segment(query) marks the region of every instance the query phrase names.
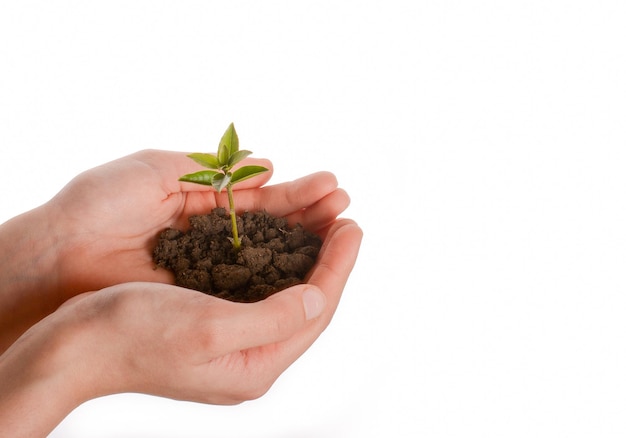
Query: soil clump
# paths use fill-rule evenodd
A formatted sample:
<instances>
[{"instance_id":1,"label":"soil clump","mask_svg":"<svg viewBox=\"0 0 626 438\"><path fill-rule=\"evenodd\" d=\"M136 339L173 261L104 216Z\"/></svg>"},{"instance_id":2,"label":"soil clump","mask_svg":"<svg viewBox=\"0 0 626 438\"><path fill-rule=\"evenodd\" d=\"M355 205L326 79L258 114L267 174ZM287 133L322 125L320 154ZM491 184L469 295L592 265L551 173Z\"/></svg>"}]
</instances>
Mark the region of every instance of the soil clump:
<instances>
[{"instance_id":1,"label":"soil clump","mask_svg":"<svg viewBox=\"0 0 626 438\"><path fill-rule=\"evenodd\" d=\"M265 212L246 212L236 218L242 246L237 250L233 249L232 239L231 218L224 208L216 208L209 214L189 217L190 228L186 231L169 228L160 233L153 255L156 265L173 271L177 285L236 302L252 302L259 301L283 289L302 282L314 264L322 244L321 237L306 230L299 224L292 228L288 227L287 219L275 217Z\"/></svg>"}]
</instances>

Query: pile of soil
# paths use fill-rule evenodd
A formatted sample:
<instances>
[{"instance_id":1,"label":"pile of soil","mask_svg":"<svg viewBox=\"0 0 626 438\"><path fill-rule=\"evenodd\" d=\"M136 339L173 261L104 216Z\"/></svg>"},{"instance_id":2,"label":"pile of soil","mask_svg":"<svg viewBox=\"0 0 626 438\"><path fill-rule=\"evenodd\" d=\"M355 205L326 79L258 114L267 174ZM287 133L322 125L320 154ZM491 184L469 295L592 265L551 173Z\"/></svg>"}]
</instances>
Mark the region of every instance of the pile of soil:
<instances>
[{"instance_id":1,"label":"pile of soil","mask_svg":"<svg viewBox=\"0 0 626 438\"><path fill-rule=\"evenodd\" d=\"M190 229L184 232L170 227L160 234L153 256L157 266L172 270L177 285L199 291L236 302L253 302L261 300L283 289L302 282L314 264L322 243L320 237L303 229L299 224L292 228L288 227L286 219L274 217L266 212L245 213L237 217L241 246L238 251L233 248L232 239L231 219L224 208L216 208L209 214L189 217Z\"/></svg>"}]
</instances>

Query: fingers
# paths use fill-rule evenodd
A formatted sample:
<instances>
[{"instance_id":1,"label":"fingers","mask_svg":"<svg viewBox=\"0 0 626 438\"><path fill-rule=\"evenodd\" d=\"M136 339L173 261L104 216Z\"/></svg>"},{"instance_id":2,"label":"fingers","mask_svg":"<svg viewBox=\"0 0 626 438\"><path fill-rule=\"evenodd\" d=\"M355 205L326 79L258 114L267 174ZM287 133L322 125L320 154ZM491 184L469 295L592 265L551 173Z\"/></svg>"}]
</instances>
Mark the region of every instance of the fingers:
<instances>
[{"instance_id":1,"label":"fingers","mask_svg":"<svg viewBox=\"0 0 626 438\"><path fill-rule=\"evenodd\" d=\"M308 284L314 285L324 292L328 304L321 318L323 323L328 324L335 311L346 283L356 261L363 235L361 228L353 220L343 219L336 222L329 230L317 261L308 280Z\"/></svg>"},{"instance_id":2,"label":"fingers","mask_svg":"<svg viewBox=\"0 0 626 438\"><path fill-rule=\"evenodd\" d=\"M350 204L350 199L347 193L342 189L337 189L315 203L305 209L300 209L286 216L290 227L298 223L302 225L305 229L318 232L333 222Z\"/></svg>"},{"instance_id":3,"label":"fingers","mask_svg":"<svg viewBox=\"0 0 626 438\"><path fill-rule=\"evenodd\" d=\"M256 209L264 208L278 216L285 216L297 210L308 207L332 192L337 189L338 184L335 176L329 172L318 172L313 174L305 176L294 181L283 183L268 187L254 200Z\"/></svg>"},{"instance_id":4,"label":"fingers","mask_svg":"<svg viewBox=\"0 0 626 438\"><path fill-rule=\"evenodd\" d=\"M287 216L306 208L310 207L337 190L337 179L331 172L318 172L292 181L265 187L258 191L237 191L235 200L238 210L256 211L265 210L274 215L280 217ZM342 192L341 207L342 211L350 203L346 193ZM222 195L219 205L227 205L226 193Z\"/></svg>"},{"instance_id":5,"label":"fingers","mask_svg":"<svg viewBox=\"0 0 626 438\"><path fill-rule=\"evenodd\" d=\"M288 182L266 187L261 190L245 190L258 188L270 180L273 170L272 163L266 159L247 158L239 165L259 165L267 167L269 171L235 185L236 206L239 212L265 210L276 216L286 216L291 226L299 223L309 230L317 230L332 222L350 203L349 197L345 191L338 189L336 176L329 172L319 172ZM146 165L158 174L166 194L185 192L190 195L194 192L214 192L213 187L178 181L179 176L203 169L184 153L159 150L144 150L130 156ZM224 192L220 194L214 193L216 201L215 205L228 206L227 194ZM204 198L192 198L203 202L195 202L203 208L210 203ZM197 196L203 196L203 193L198 193Z\"/></svg>"}]
</instances>

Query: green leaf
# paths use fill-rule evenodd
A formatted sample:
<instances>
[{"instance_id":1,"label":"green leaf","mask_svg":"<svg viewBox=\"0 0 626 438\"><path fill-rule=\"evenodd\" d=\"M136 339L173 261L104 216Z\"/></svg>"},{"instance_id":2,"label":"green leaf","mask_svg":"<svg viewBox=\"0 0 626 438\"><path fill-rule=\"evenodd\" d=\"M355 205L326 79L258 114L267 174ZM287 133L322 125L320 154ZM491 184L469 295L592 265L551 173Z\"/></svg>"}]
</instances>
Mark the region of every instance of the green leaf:
<instances>
[{"instance_id":1,"label":"green leaf","mask_svg":"<svg viewBox=\"0 0 626 438\"><path fill-rule=\"evenodd\" d=\"M213 180L216 176L221 175L220 173L215 171L209 170L205 170L193 173L184 175L179 178L179 181L195 183L209 186L213 185Z\"/></svg>"},{"instance_id":2,"label":"green leaf","mask_svg":"<svg viewBox=\"0 0 626 438\"><path fill-rule=\"evenodd\" d=\"M238 135L235 129L234 124L235 123L231 123L228 129L226 130L231 132L230 151L230 155L232 155L238 151L239 151L239 142Z\"/></svg>"},{"instance_id":3,"label":"green leaf","mask_svg":"<svg viewBox=\"0 0 626 438\"><path fill-rule=\"evenodd\" d=\"M232 155L239 150L239 143L238 136L234 127L234 123L231 123L221 138L218 150L218 158L221 165L227 165L231 155Z\"/></svg>"},{"instance_id":4,"label":"green leaf","mask_svg":"<svg viewBox=\"0 0 626 438\"><path fill-rule=\"evenodd\" d=\"M239 150L230 156L229 163L228 161L228 166L232 168L233 166L241 161L251 154L252 154L252 152L247 150Z\"/></svg>"},{"instance_id":5,"label":"green leaf","mask_svg":"<svg viewBox=\"0 0 626 438\"><path fill-rule=\"evenodd\" d=\"M270 170L262 166L251 165L249 166L245 166L238 169L232 174L231 183L234 184L253 177Z\"/></svg>"},{"instance_id":6,"label":"green leaf","mask_svg":"<svg viewBox=\"0 0 626 438\"><path fill-rule=\"evenodd\" d=\"M215 176L212 181L212 185L218 192L218 193L222 191L231 181L232 174L231 173L221 174L222 173L215 175Z\"/></svg>"},{"instance_id":7,"label":"green leaf","mask_svg":"<svg viewBox=\"0 0 626 438\"><path fill-rule=\"evenodd\" d=\"M229 152L228 147L226 144L220 143L217 154L219 165L220 167L224 167L227 166L228 161L229 157Z\"/></svg>"},{"instance_id":8,"label":"green leaf","mask_svg":"<svg viewBox=\"0 0 626 438\"><path fill-rule=\"evenodd\" d=\"M217 157L215 154L201 153L192 153L187 156L192 159L199 164L210 169L219 169L220 165Z\"/></svg>"}]
</instances>

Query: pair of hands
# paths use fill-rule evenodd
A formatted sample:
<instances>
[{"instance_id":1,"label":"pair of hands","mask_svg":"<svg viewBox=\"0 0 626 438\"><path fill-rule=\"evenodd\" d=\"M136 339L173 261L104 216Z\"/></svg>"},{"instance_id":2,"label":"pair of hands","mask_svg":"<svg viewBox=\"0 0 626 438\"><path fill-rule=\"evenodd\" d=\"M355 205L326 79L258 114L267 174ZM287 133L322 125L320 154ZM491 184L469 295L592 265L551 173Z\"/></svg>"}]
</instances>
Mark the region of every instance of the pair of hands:
<instances>
[{"instance_id":1,"label":"pair of hands","mask_svg":"<svg viewBox=\"0 0 626 438\"><path fill-rule=\"evenodd\" d=\"M261 302L248 304L229 302L172 285L172 273L154 267L151 254L158 232L169 226L185 228L189 216L227 205L227 198L206 187L178 182L178 176L197 170L197 166L182 153L159 151L143 151L80 174L46 205L0 226L0 244L6 252L7 235L26 234L11 250L21 255L20 245L29 248L28 258L14 257L7 264L14 269L4 275L4 288L0 288L1 345L6 349L0 360L0 425L32 437L50 430L77 405L94 397L121 392L142 392L172 398L228 405L264 395L279 375L312 344L330 322L358 253L362 232L353 221L336 217L349 205L348 195L338 187L334 175L323 171L289 183L260 187L270 179L271 171L235 186L235 203L240 210L265 210L320 234L325 242L307 283L284 290ZM58 398L29 425L27 410L53 394ZM273 169L268 160L249 159L243 164L258 164ZM29 267L37 272L24 272Z\"/></svg>"}]
</instances>

